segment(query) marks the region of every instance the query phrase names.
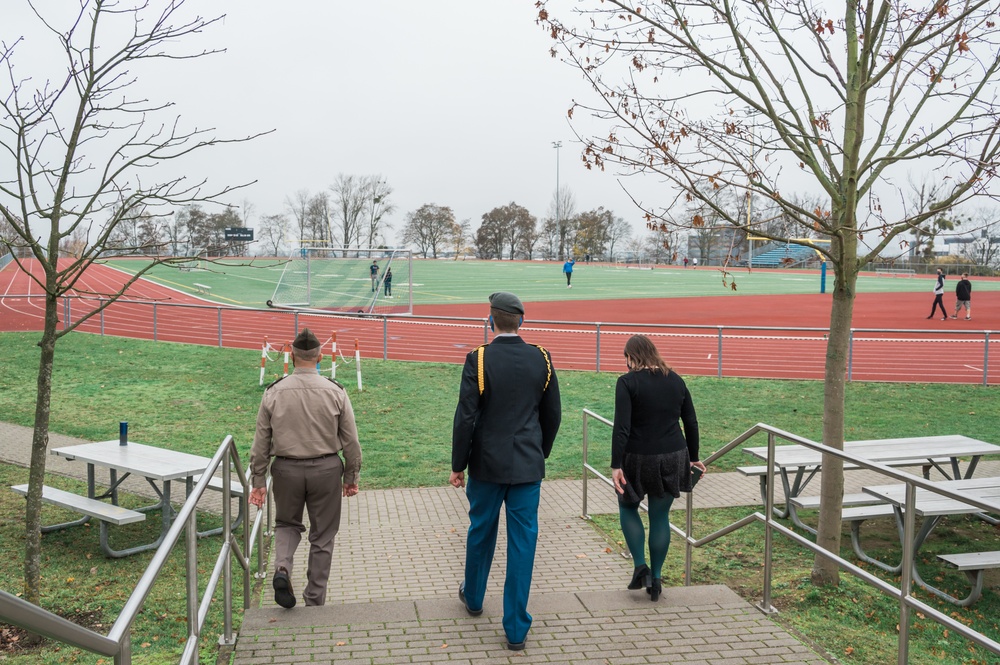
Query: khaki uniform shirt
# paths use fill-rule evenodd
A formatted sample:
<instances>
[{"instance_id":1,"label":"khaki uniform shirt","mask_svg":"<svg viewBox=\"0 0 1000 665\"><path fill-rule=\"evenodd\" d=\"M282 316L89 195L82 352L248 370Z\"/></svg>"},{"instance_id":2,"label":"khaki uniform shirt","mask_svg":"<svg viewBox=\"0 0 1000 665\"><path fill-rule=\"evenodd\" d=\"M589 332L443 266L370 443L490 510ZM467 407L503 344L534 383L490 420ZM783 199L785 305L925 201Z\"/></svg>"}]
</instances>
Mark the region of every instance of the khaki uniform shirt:
<instances>
[{"instance_id":1,"label":"khaki uniform shirt","mask_svg":"<svg viewBox=\"0 0 1000 665\"><path fill-rule=\"evenodd\" d=\"M274 383L266 389L258 412L255 436L251 451L250 464L253 487L265 487L268 464L272 456L305 459L343 452L344 462L343 484L358 484L362 455L352 405L344 388L330 380L320 376L314 367L296 367L292 374Z\"/></svg>"}]
</instances>

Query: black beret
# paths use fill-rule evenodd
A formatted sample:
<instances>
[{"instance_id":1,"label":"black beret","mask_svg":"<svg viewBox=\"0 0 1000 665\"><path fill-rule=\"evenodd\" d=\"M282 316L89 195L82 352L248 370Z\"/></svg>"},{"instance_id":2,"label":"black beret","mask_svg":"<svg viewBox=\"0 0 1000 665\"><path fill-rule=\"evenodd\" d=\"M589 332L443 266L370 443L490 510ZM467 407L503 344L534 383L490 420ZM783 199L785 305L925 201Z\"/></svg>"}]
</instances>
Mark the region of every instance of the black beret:
<instances>
[{"instance_id":1,"label":"black beret","mask_svg":"<svg viewBox=\"0 0 1000 665\"><path fill-rule=\"evenodd\" d=\"M292 343L293 348L304 351L308 351L320 347L320 342L312 332L308 328L304 328L296 337Z\"/></svg>"},{"instance_id":2,"label":"black beret","mask_svg":"<svg viewBox=\"0 0 1000 665\"><path fill-rule=\"evenodd\" d=\"M489 296L489 300L492 307L499 310L524 316L524 308L522 303L518 297L513 293L500 291L494 293Z\"/></svg>"}]
</instances>

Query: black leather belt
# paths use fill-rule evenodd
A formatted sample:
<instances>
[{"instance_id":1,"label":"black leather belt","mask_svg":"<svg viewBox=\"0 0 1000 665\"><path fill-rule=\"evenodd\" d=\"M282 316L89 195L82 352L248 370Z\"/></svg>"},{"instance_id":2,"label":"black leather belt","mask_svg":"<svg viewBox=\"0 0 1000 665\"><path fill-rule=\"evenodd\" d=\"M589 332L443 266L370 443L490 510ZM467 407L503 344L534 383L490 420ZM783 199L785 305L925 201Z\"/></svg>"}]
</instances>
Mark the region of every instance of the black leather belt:
<instances>
[{"instance_id":1,"label":"black leather belt","mask_svg":"<svg viewBox=\"0 0 1000 665\"><path fill-rule=\"evenodd\" d=\"M331 453L323 455L314 457L306 458L295 458L291 457L275 456L275 459L281 460L302 461L308 461L319 460L331 457L337 456L337 453Z\"/></svg>"}]
</instances>

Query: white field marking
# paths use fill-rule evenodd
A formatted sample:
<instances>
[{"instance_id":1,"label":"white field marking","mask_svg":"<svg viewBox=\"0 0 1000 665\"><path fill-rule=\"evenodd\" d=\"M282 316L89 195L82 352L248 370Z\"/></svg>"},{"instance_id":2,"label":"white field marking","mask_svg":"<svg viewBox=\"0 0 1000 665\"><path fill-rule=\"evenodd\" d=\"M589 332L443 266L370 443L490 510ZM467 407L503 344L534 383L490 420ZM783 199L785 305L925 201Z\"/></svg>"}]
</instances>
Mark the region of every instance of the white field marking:
<instances>
[{"instance_id":1,"label":"white field marking","mask_svg":"<svg viewBox=\"0 0 1000 665\"><path fill-rule=\"evenodd\" d=\"M977 367L966 364L967 365L962 365L965 367L980 373L984 370L980 367Z\"/></svg>"},{"instance_id":2,"label":"white field marking","mask_svg":"<svg viewBox=\"0 0 1000 665\"><path fill-rule=\"evenodd\" d=\"M710 359L712 358L712 354L708 354L706 359Z\"/></svg>"}]
</instances>

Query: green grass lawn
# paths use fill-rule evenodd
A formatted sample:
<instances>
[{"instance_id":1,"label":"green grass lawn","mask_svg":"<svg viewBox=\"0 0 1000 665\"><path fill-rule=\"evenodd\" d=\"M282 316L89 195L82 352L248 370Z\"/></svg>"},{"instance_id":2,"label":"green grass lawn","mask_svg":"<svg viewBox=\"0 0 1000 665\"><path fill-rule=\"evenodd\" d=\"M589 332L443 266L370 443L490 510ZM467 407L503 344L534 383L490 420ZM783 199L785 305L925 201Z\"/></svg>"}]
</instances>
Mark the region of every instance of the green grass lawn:
<instances>
[{"instance_id":1,"label":"green grass lawn","mask_svg":"<svg viewBox=\"0 0 1000 665\"><path fill-rule=\"evenodd\" d=\"M119 420L129 420L131 440L209 456L229 433L247 460L262 389L258 384L259 352L96 336L73 332L57 344L51 416L51 431L90 440L115 439ZM357 392L352 373L344 377L357 417L364 454L361 489L445 485L449 474L451 426L461 371L460 365L363 360L364 393ZM958 433L998 443L1000 404L992 388L970 385L867 384L854 382L847 385L847 437L859 439ZM818 441L822 430L822 384L818 382L692 377L687 379L698 410L703 458L760 421ZM149 559L141 554L119 562L103 560L96 542L74 542L54 533L43 538L46 573L43 604L105 631L133 572L144 569ZM850 663L883 663L884 647L873 658L863 637L839 640L857 621L857 613L876 611L894 617L897 610L865 601L860 608L852 609L853 587L849 581L835 596L838 604L826 603L807 582L811 559L799 551L786 571L787 601L781 620L797 612L829 613L828 625L817 619L807 620L829 634L834 645L855 644L859 656L847 657L840 648L826 647ZM558 373L563 402L563 425L546 469L550 478L578 478L581 470L582 409L587 408L612 419L616 374L565 371ZM0 374L0 418L29 427L33 419L38 352L38 333L1 333L0 346L5 371ZM185 613L171 609L182 599L183 580L170 574L163 591L171 598L170 613L151 602L138 630L136 651L149 663L166 662L176 653L177 618ZM725 583L751 597L761 589L749 576L760 574L754 556L760 545L759 533L722 541L717 547L721 563L700 571L696 580ZM0 583L5 590L20 590L24 499L4 490L0 494L0 545L7 556L0 558ZM607 470L610 457L610 430L604 426L592 426L590 463ZM936 635L931 647L941 652L966 649L963 640ZM0 466L0 480L8 485L25 482L24 469ZM959 615L973 620L984 609L994 608L995 593L991 589L984 600ZM712 468L716 472L753 461L735 451ZM73 662L73 655L48 649L44 659L18 662ZM892 631L881 625L879 642L892 643ZM52 479L52 483L81 488L74 480ZM216 539L201 540L208 557ZM80 551L94 555L85 565L80 562ZM156 519L133 528L157 528ZM219 631L214 627L206 632L210 642ZM928 634L934 633L931 622L921 622ZM106 585L108 578L125 580L122 584ZM763 437L749 445L766 445Z\"/></svg>"},{"instance_id":2,"label":"green grass lawn","mask_svg":"<svg viewBox=\"0 0 1000 665\"><path fill-rule=\"evenodd\" d=\"M413 263L413 295L415 305L481 303L484 293L500 290L515 291L523 300L534 302L631 298L691 297L820 293L820 277L817 271L732 270L738 290L724 286L717 268L684 269L676 268L658 268L654 270L621 269L603 264L577 264L573 276L574 289L566 289L560 262L530 261L526 262L425 260L415 259ZM251 261L222 260L215 262L200 261L199 268L185 272L175 267L159 266L147 273L147 279L192 294L198 293L195 283L211 286L211 294L203 297L225 304L262 307L273 295L286 264L275 259ZM860 276L857 288L858 293L930 292L928 277L896 278ZM140 259L114 259L108 264L133 274L147 261ZM394 293L400 297L405 293L406 271L401 264L394 266ZM1000 290L1000 282L976 279L976 291ZM364 281L368 278L366 266L355 266L358 273L350 279ZM828 275L827 289L832 288L832 275Z\"/></svg>"},{"instance_id":3,"label":"green grass lawn","mask_svg":"<svg viewBox=\"0 0 1000 665\"><path fill-rule=\"evenodd\" d=\"M52 431L91 440L116 439L120 420L129 421L132 440L208 456L229 433L245 457L249 454L260 395L258 351L174 344L73 333L58 342L53 380ZM353 371L341 377L349 389L365 454L362 482L366 488L429 486L446 483L450 467L450 436L461 371L461 365L371 360L362 360L364 392L357 393ZM847 385L847 437L851 440L958 433L994 442L1000 427L1000 400L992 398L993 389L970 385L853 383ZM760 421L818 441L822 431L822 382L687 377L700 421L703 458ZM563 424L547 467L550 478L576 478L581 466L582 410L586 408L612 419L616 373L558 372L563 404ZM7 422L32 425L38 353L36 333L4 333L0 335L0 353L9 363L0 377L0 411ZM608 465L610 457L610 427L591 427L591 464ZM749 461L737 454L721 459L715 470L730 470Z\"/></svg>"}]
</instances>

